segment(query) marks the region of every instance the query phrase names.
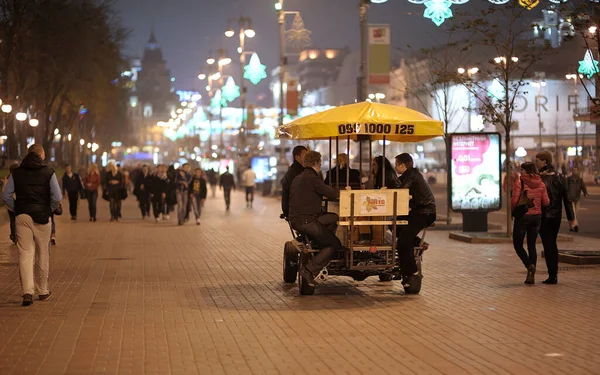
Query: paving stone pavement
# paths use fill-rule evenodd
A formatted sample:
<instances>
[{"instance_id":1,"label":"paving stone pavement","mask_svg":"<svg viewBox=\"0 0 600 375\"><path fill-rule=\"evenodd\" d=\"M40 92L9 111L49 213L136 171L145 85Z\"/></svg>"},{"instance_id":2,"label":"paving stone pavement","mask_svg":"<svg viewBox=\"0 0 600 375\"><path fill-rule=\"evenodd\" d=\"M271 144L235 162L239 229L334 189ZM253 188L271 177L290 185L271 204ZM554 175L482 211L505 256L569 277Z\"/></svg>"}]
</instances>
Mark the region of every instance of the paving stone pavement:
<instances>
[{"instance_id":1,"label":"paving stone pavement","mask_svg":"<svg viewBox=\"0 0 600 375\"><path fill-rule=\"evenodd\" d=\"M64 215L58 222L58 244L51 251L51 301L35 301L31 307L21 307L17 251L8 241L8 225L0 226L0 374L420 374L600 374L600 267L562 265L558 286L524 286L525 271L509 244L471 245L449 240L447 232L428 232L431 248L425 255L422 294L408 297L397 283L381 283L375 277L359 283L347 278L331 278L312 296L299 296L297 286L283 284L281 267L283 243L290 237L286 224L278 219L279 203L276 199L258 197L253 209L245 209L242 194L235 193L231 212L226 214L221 196L207 201L201 225L176 226L173 219L169 222L141 221L131 198L124 204L124 221L109 224L106 203L100 200L100 222L88 223L85 205L79 208L80 221L72 222ZM539 258L538 283L546 277L544 260Z\"/></svg>"}]
</instances>

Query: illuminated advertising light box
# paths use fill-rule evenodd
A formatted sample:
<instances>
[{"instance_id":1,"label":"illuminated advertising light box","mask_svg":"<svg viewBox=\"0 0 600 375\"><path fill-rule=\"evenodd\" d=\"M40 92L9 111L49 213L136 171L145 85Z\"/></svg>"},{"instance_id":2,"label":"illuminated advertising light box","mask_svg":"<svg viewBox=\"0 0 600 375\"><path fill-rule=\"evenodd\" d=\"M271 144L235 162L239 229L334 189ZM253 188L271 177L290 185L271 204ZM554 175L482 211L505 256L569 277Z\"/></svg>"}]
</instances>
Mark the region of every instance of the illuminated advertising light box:
<instances>
[{"instance_id":1,"label":"illuminated advertising light box","mask_svg":"<svg viewBox=\"0 0 600 375\"><path fill-rule=\"evenodd\" d=\"M269 157L253 157L251 160L251 168L256 174L256 182L261 183L268 179L268 174L270 169L269 164Z\"/></svg>"},{"instance_id":2,"label":"illuminated advertising light box","mask_svg":"<svg viewBox=\"0 0 600 375\"><path fill-rule=\"evenodd\" d=\"M451 134L451 163L450 167L451 179L451 209L458 212L471 211L493 211L501 209L501 184L500 133L465 133L465 134Z\"/></svg>"}]
</instances>

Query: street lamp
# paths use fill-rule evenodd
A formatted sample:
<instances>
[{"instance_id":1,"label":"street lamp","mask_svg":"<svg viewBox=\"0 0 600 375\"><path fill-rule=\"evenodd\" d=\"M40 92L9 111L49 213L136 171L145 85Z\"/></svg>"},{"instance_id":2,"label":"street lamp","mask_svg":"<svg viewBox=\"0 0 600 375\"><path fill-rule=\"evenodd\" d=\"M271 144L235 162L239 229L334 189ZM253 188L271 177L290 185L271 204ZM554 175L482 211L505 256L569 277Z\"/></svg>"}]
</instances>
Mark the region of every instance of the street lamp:
<instances>
[{"instance_id":1,"label":"street lamp","mask_svg":"<svg viewBox=\"0 0 600 375\"><path fill-rule=\"evenodd\" d=\"M589 27L588 30L591 34L596 34L597 28L597 26L593 25Z\"/></svg>"},{"instance_id":2,"label":"street lamp","mask_svg":"<svg viewBox=\"0 0 600 375\"><path fill-rule=\"evenodd\" d=\"M34 118L33 118L29 120L29 124L30 126L35 128L36 127L39 125L39 120L38 120Z\"/></svg>"},{"instance_id":3,"label":"street lamp","mask_svg":"<svg viewBox=\"0 0 600 375\"><path fill-rule=\"evenodd\" d=\"M15 116L16 120L22 122L26 120L27 120L27 114L23 112L17 112Z\"/></svg>"},{"instance_id":4,"label":"street lamp","mask_svg":"<svg viewBox=\"0 0 600 375\"><path fill-rule=\"evenodd\" d=\"M9 104L5 104L1 106L2 113L3 112L7 114L11 112L12 112L12 106Z\"/></svg>"},{"instance_id":5,"label":"street lamp","mask_svg":"<svg viewBox=\"0 0 600 375\"><path fill-rule=\"evenodd\" d=\"M80 142L79 142L82 147L85 143L85 140L84 139L80 139Z\"/></svg>"},{"instance_id":6,"label":"street lamp","mask_svg":"<svg viewBox=\"0 0 600 375\"><path fill-rule=\"evenodd\" d=\"M206 78L206 74L201 73L201 74L198 75L198 79L201 80L207 79Z\"/></svg>"},{"instance_id":7,"label":"street lamp","mask_svg":"<svg viewBox=\"0 0 600 375\"><path fill-rule=\"evenodd\" d=\"M214 64L216 60L214 58L210 57L206 60L206 62L208 65L212 65Z\"/></svg>"},{"instance_id":8,"label":"street lamp","mask_svg":"<svg viewBox=\"0 0 600 375\"><path fill-rule=\"evenodd\" d=\"M577 113L578 109L577 107L578 103L578 93L577 82L578 78L582 78L583 76L582 75L574 74L566 74L566 76L565 76L567 80L573 80L573 84L574 84L573 88L573 92L576 99L575 104L574 113ZM579 156L579 151L578 126L579 121L576 121L575 124L576 145L575 146L576 152L576 156ZM583 144L582 146L582 157L583 155ZM590 28L595 28L595 26L591 26ZM582 138L585 139L585 136ZM582 144L584 143L582 140Z\"/></svg>"}]
</instances>

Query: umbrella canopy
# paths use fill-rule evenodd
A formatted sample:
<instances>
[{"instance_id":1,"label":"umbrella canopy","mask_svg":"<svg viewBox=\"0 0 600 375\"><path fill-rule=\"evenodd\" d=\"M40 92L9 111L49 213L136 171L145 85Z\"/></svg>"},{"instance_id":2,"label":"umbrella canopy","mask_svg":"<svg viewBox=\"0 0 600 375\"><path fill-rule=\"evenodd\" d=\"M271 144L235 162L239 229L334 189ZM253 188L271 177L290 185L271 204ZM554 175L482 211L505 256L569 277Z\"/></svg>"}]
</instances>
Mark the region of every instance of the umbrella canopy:
<instances>
[{"instance_id":1,"label":"umbrella canopy","mask_svg":"<svg viewBox=\"0 0 600 375\"><path fill-rule=\"evenodd\" d=\"M392 105L368 102L362 102L354 104L341 106L297 119L278 128L279 138L296 139L308 139L312 140L325 139L332 137L349 137L355 140L360 136L367 136L372 140L382 140L385 136L386 140L401 142L418 142L444 135L443 122L431 118L421 113L408 108Z\"/></svg>"}]
</instances>

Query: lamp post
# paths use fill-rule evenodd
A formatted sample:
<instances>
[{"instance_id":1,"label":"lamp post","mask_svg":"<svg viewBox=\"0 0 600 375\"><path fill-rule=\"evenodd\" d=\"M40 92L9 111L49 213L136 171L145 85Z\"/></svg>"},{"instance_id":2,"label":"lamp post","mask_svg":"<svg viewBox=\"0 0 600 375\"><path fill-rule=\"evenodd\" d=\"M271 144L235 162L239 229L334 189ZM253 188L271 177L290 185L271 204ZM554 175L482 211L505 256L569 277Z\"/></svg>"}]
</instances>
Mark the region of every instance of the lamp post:
<instances>
[{"instance_id":1,"label":"lamp post","mask_svg":"<svg viewBox=\"0 0 600 375\"><path fill-rule=\"evenodd\" d=\"M12 106L9 104L3 104L0 108L3 113L4 113L3 120L3 128L6 129L6 117L11 111L12 113ZM11 137L7 137L7 148L6 147L7 153L7 159L10 160L11 152L11 146L10 139L13 138L14 140L14 129L12 129L12 132ZM10 132L7 129L7 136L8 136Z\"/></svg>"},{"instance_id":2,"label":"lamp post","mask_svg":"<svg viewBox=\"0 0 600 375\"><path fill-rule=\"evenodd\" d=\"M573 80L573 92L576 99L575 103L574 114L578 111L578 90L577 85L578 75L576 74L566 74L566 79L571 80ZM575 121L575 134L576 136L575 140L576 152L576 157L580 156L579 155L578 147L579 147L578 129L578 125L579 121ZM583 146L582 148L582 157L583 155Z\"/></svg>"},{"instance_id":3,"label":"lamp post","mask_svg":"<svg viewBox=\"0 0 600 375\"><path fill-rule=\"evenodd\" d=\"M479 68L475 67L467 68L459 67L457 70L458 74L462 75L466 74L468 79L467 83L468 91L468 101L469 105L468 112L468 125L469 131L472 131L471 126L472 128L471 110L473 102L472 100L473 96L471 90L471 86L472 88L471 82L472 76L479 72Z\"/></svg>"},{"instance_id":4,"label":"lamp post","mask_svg":"<svg viewBox=\"0 0 600 375\"><path fill-rule=\"evenodd\" d=\"M225 32L226 37L230 38L234 36L235 32L231 26L231 22L237 22L239 26L239 45L238 49L240 66L240 101L242 112L242 118L240 126L240 135L242 139L240 148L245 149L245 142L244 142L246 127L246 87L244 77L245 55L246 55L245 46L245 37L252 38L255 36L255 32L252 27L250 18L242 16L236 19L229 20L230 25Z\"/></svg>"},{"instance_id":5,"label":"lamp post","mask_svg":"<svg viewBox=\"0 0 600 375\"><path fill-rule=\"evenodd\" d=\"M221 48L217 49L218 55L218 59L211 57L207 60L207 64L212 65L216 63L217 65L217 73L213 74L212 77L213 80L217 81L222 93L223 81L223 67L231 63L231 58L227 57L227 54L225 50ZM222 114L222 109L221 100L220 98L219 103L219 120L221 133L220 134L220 145L223 150L224 143L224 134Z\"/></svg>"},{"instance_id":6,"label":"lamp post","mask_svg":"<svg viewBox=\"0 0 600 375\"><path fill-rule=\"evenodd\" d=\"M537 112L539 132L539 140L538 151L541 151L543 148L543 137L542 133L543 123L541 119L541 106L538 102L537 108ZM532 82L532 86L537 88L537 101L541 96L541 89L547 85L544 79L543 81L543 76L538 75L535 81ZM558 143L556 146L558 150Z\"/></svg>"}]
</instances>

